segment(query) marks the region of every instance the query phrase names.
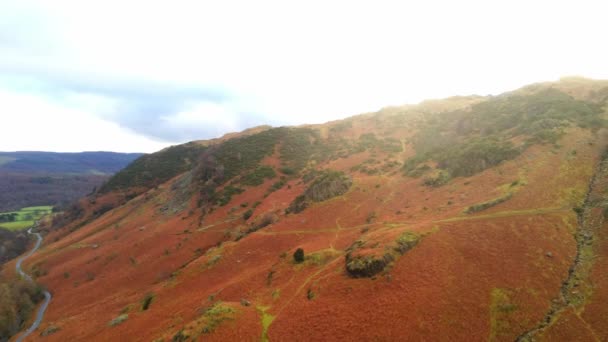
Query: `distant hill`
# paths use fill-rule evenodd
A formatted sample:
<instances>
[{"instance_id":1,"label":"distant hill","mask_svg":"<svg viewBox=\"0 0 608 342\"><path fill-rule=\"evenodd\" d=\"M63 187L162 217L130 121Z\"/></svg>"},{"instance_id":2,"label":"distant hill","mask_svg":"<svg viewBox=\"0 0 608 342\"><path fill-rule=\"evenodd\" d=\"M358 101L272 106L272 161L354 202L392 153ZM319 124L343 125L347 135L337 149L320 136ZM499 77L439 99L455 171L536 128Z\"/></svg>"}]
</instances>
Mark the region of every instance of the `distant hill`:
<instances>
[{"instance_id":1,"label":"distant hill","mask_svg":"<svg viewBox=\"0 0 608 342\"><path fill-rule=\"evenodd\" d=\"M0 171L23 173L55 173L78 174L112 174L118 171L135 159L141 156L141 153L90 152L74 153L32 152L0 152Z\"/></svg>"},{"instance_id":2,"label":"distant hill","mask_svg":"<svg viewBox=\"0 0 608 342\"><path fill-rule=\"evenodd\" d=\"M22 207L42 205L65 205L87 194L103 183L112 175L123 168L142 155L141 153L90 152L74 153L29 152L0 152L0 212L16 210Z\"/></svg>"}]
</instances>

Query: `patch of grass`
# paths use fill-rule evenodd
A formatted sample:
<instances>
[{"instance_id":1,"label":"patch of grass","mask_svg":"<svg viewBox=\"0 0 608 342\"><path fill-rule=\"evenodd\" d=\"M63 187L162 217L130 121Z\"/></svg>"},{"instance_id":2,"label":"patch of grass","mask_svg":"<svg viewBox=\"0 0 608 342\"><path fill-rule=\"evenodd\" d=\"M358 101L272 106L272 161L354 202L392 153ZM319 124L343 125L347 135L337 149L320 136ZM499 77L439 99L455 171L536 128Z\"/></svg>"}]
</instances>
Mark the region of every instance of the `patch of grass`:
<instances>
[{"instance_id":1,"label":"patch of grass","mask_svg":"<svg viewBox=\"0 0 608 342\"><path fill-rule=\"evenodd\" d=\"M506 335L511 331L508 319L510 314L518 309L518 307L511 303L510 294L510 290L504 289L494 288L491 293L490 316L490 325L491 327L489 341L496 341L504 339L503 335Z\"/></svg>"},{"instance_id":2,"label":"patch of grass","mask_svg":"<svg viewBox=\"0 0 608 342\"><path fill-rule=\"evenodd\" d=\"M318 266L323 265L334 259L342 253L334 249L330 248L322 250L306 255L305 260L305 264L316 265Z\"/></svg>"},{"instance_id":3,"label":"patch of grass","mask_svg":"<svg viewBox=\"0 0 608 342\"><path fill-rule=\"evenodd\" d=\"M52 213L52 206L38 206L34 207L24 207L18 211L6 212L0 213L0 227L10 230L21 230L33 226L35 222L40 219L44 216Z\"/></svg>"},{"instance_id":4,"label":"patch of grass","mask_svg":"<svg viewBox=\"0 0 608 342\"><path fill-rule=\"evenodd\" d=\"M263 329L261 339L262 342L267 342L269 341L268 336L268 330L275 318L276 317L267 313L268 308L270 307L258 306L257 309L261 316L262 326Z\"/></svg>"},{"instance_id":5,"label":"patch of grass","mask_svg":"<svg viewBox=\"0 0 608 342\"><path fill-rule=\"evenodd\" d=\"M117 317L111 320L107 325L112 327L121 324L127 320L129 316L128 314L122 314Z\"/></svg>"},{"instance_id":6,"label":"patch of grass","mask_svg":"<svg viewBox=\"0 0 608 342\"><path fill-rule=\"evenodd\" d=\"M276 300L280 298L280 289L276 289L272 292L272 296L271 294L273 300Z\"/></svg>"},{"instance_id":7,"label":"patch of grass","mask_svg":"<svg viewBox=\"0 0 608 342\"><path fill-rule=\"evenodd\" d=\"M482 211L489 208L493 207L499 204L507 201L511 198L513 194L512 193L508 193L504 195L489 201L484 202L470 206L464 211L466 214L470 214Z\"/></svg>"},{"instance_id":8,"label":"patch of grass","mask_svg":"<svg viewBox=\"0 0 608 342\"><path fill-rule=\"evenodd\" d=\"M406 231L400 235L396 241L397 245L396 249L399 253L403 254L409 250L416 246L422 237L421 235L414 232Z\"/></svg>"},{"instance_id":9,"label":"patch of grass","mask_svg":"<svg viewBox=\"0 0 608 342\"><path fill-rule=\"evenodd\" d=\"M207 334L212 332L223 322L227 320L234 320L235 309L220 302L217 302L211 307L207 309L204 313L202 317L205 321L205 324L201 332Z\"/></svg>"}]
</instances>

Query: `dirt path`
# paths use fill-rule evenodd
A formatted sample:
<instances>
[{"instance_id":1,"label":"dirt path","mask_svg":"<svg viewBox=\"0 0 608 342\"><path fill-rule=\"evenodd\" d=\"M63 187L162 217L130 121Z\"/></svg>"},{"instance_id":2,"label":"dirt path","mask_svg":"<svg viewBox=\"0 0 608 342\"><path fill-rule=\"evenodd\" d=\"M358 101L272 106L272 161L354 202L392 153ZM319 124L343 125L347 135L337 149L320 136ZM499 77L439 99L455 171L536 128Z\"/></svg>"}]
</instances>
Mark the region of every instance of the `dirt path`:
<instances>
[{"instance_id":1,"label":"dirt path","mask_svg":"<svg viewBox=\"0 0 608 342\"><path fill-rule=\"evenodd\" d=\"M20 342L28 336L34 331L38 328L41 323L52 297L48 291L44 291L44 295L45 297L44 301L37 311L36 317L34 321L30 327L22 334L16 339L16 342ZM39 248L42 242L42 236L38 233L33 233L32 231L33 227L28 230L29 234L36 236L37 240L35 245L33 249L29 251L26 255L21 256L17 261L16 266L16 270L19 275L28 281L33 283L33 280L30 275L26 274L21 267L22 263L28 258L32 256Z\"/></svg>"}]
</instances>

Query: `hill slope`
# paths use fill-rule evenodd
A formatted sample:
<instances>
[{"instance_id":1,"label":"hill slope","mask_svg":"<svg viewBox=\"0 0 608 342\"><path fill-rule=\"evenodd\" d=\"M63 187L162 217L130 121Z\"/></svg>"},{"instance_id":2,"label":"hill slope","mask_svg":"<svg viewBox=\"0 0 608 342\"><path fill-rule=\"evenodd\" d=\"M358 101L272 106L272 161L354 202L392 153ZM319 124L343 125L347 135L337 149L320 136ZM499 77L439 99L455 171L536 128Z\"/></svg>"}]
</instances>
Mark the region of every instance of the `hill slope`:
<instances>
[{"instance_id":1,"label":"hill slope","mask_svg":"<svg viewBox=\"0 0 608 342\"><path fill-rule=\"evenodd\" d=\"M27 266L39 272L39 281L50 289L54 298L42 328L58 328L47 340L85 339L182 340L189 338L211 340L425 340L508 341L529 339L602 340L608 338L606 303L608 284L602 268L608 261L604 217L608 179L606 168L608 82L567 78L559 82L534 85L495 97L459 97L388 109L322 125L273 128L212 143L188 144L141 159L112 178L101 191L79 202L47 233L46 244ZM300 247L304 252L303 259L293 257Z\"/></svg>"}]
</instances>

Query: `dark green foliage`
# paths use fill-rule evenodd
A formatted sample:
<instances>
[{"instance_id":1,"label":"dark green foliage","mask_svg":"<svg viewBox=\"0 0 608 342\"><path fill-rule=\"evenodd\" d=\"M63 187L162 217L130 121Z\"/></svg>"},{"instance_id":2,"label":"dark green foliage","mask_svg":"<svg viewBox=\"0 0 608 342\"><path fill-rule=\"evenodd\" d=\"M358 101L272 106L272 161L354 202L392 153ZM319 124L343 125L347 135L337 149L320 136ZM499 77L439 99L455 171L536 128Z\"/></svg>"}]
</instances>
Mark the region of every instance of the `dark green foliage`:
<instances>
[{"instance_id":1,"label":"dark green foliage","mask_svg":"<svg viewBox=\"0 0 608 342\"><path fill-rule=\"evenodd\" d=\"M142 305L141 310L144 311L148 310L153 301L155 296L154 295L153 293L147 293L142 301Z\"/></svg>"},{"instance_id":2,"label":"dark green foliage","mask_svg":"<svg viewBox=\"0 0 608 342\"><path fill-rule=\"evenodd\" d=\"M289 167L281 167L280 169L281 173L285 174L286 175L292 175L296 173L297 172L293 169Z\"/></svg>"},{"instance_id":3,"label":"dark green foliage","mask_svg":"<svg viewBox=\"0 0 608 342\"><path fill-rule=\"evenodd\" d=\"M296 263L300 263L304 262L305 257L304 252L305 251L301 248L299 248L294 252L293 256L294 260Z\"/></svg>"},{"instance_id":4,"label":"dark green foliage","mask_svg":"<svg viewBox=\"0 0 608 342\"><path fill-rule=\"evenodd\" d=\"M310 203L324 201L334 197L342 195L348 191L352 184L352 179L341 171L324 170L319 172L315 172L314 180L304 193L304 194L297 197L290 205L286 212L298 213L308 207Z\"/></svg>"},{"instance_id":5,"label":"dark green foliage","mask_svg":"<svg viewBox=\"0 0 608 342\"><path fill-rule=\"evenodd\" d=\"M244 190L244 189L236 187L232 185L227 185L223 190L222 192L216 194L215 196L216 198L215 203L221 206L223 206L227 204L231 201L233 195L239 194L245 191Z\"/></svg>"},{"instance_id":6,"label":"dark green foliage","mask_svg":"<svg viewBox=\"0 0 608 342\"><path fill-rule=\"evenodd\" d=\"M605 121L599 117L602 111L599 105L577 100L566 94L554 89L545 89L529 95L511 94L497 96L474 105L470 108L446 113L429 114L412 141L417 154L403 165L405 173L412 176L421 175L417 170L418 165L428 160L438 161L438 167L447 170L454 176L469 176L501 162L515 157L520 153L520 148L513 146L509 140L514 137L523 135L528 137L528 143L555 143L562 134L563 128L572 125L596 128L607 126Z\"/></svg>"},{"instance_id":7,"label":"dark green foliage","mask_svg":"<svg viewBox=\"0 0 608 342\"><path fill-rule=\"evenodd\" d=\"M181 329L172 337L171 341L174 342L183 342L187 341L190 337L184 333L183 329Z\"/></svg>"},{"instance_id":8,"label":"dark green foliage","mask_svg":"<svg viewBox=\"0 0 608 342\"><path fill-rule=\"evenodd\" d=\"M244 171L253 169L259 166L259 162L266 156L272 155L275 146L286 133L286 129L282 128L277 128L261 132L253 135L240 138L231 139L221 144L213 154L215 156L217 164L222 166L223 172L223 177L226 182Z\"/></svg>"},{"instance_id":9,"label":"dark green foliage","mask_svg":"<svg viewBox=\"0 0 608 342\"><path fill-rule=\"evenodd\" d=\"M0 341L6 341L10 337L18 333L23 328L22 326L29 318L36 307L36 303L40 302L44 297L42 288L23 279L5 279L0 276Z\"/></svg>"},{"instance_id":10,"label":"dark green foliage","mask_svg":"<svg viewBox=\"0 0 608 342\"><path fill-rule=\"evenodd\" d=\"M123 189L131 187L141 187L150 188L156 185L163 183L177 175L190 169L193 163L198 161L200 154L207 148L195 143L189 143L170 147L155 153L143 156L137 159L111 178L100 188L99 192L104 193L118 189Z\"/></svg>"},{"instance_id":11,"label":"dark green foliage","mask_svg":"<svg viewBox=\"0 0 608 342\"><path fill-rule=\"evenodd\" d=\"M285 179L282 179L278 181L272 184L273 185L269 188L269 192L273 192L278 190L282 188L286 183Z\"/></svg>"},{"instance_id":12,"label":"dark green foliage","mask_svg":"<svg viewBox=\"0 0 608 342\"><path fill-rule=\"evenodd\" d=\"M423 175L428 171L432 169L431 167L425 164L415 166L410 169L406 169L406 175L410 176L411 177L419 177Z\"/></svg>"},{"instance_id":13,"label":"dark green foliage","mask_svg":"<svg viewBox=\"0 0 608 342\"><path fill-rule=\"evenodd\" d=\"M438 163L438 167L449 171L454 176L470 176L487 168L497 165L502 161L512 159L520 153L509 141L499 141L495 139L487 138L480 138L469 141L452 148L448 148L442 152L437 154L435 158Z\"/></svg>"},{"instance_id":14,"label":"dark green foliage","mask_svg":"<svg viewBox=\"0 0 608 342\"><path fill-rule=\"evenodd\" d=\"M11 212L13 213L8 213L0 214L0 223L9 222L13 222L17 219L18 215L18 213L16 212Z\"/></svg>"},{"instance_id":15,"label":"dark green foliage","mask_svg":"<svg viewBox=\"0 0 608 342\"><path fill-rule=\"evenodd\" d=\"M263 165L258 167L253 171L247 174L241 178L240 183L244 185L255 186L260 185L267 179L271 179L276 177L276 173L272 167Z\"/></svg>"},{"instance_id":16,"label":"dark green foliage","mask_svg":"<svg viewBox=\"0 0 608 342\"><path fill-rule=\"evenodd\" d=\"M400 141L394 138L379 139L372 133L368 133L360 136L357 148L358 151L362 151L368 149L372 149L376 148L389 153L395 153L402 152L402 146Z\"/></svg>"},{"instance_id":17,"label":"dark green foliage","mask_svg":"<svg viewBox=\"0 0 608 342\"><path fill-rule=\"evenodd\" d=\"M243 219L245 220L248 220L253 214L253 210L251 209L247 210L243 215Z\"/></svg>"},{"instance_id":18,"label":"dark green foliage","mask_svg":"<svg viewBox=\"0 0 608 342\"><path fill-rule=\"evenodd\" d=\"M346 270L350 276L356 278L371 277L383 271L394 259L393 253L386 253L381 256L359 256L353 257L349 252L346 257Z\"/></svg>"},{"instance_id":19,"label":"dark green foliage","mask_svg":"<svg viewBox=\"0 0 608 342\"><path fill-rule=\"evenodd\" d=\"M422 236L416 233L407 231L407 232L402 233L396 241L396 245L395 250L401 254L405 254L405 253L413 248L419 243L422 238Z\"/></svg>"},{"instance_id":20,"label":"dark green foliage","mask_svg":"<svg viewBox=\"0 0 608 342\"><path fill-rule=\"evenodd\" d=\"M450 181L451 177L450 177L449 173L448 173L444 171L440 171L436 176L430 177L425 178L423 184L427 186L434 187L439 187L446 184Z\"/></svg>"},{"instance_id":21,"label":"dark green foliage","mask_svg":"<svg viewBox=\"0 0 608 342\"><path fill-rule=\"evenodd\" d=\"M22 231L12 231L0 228L0 266L5 262L16 257L24 252L27 248L28 242L29 244L29 239L26 233Z\"/></svg>"},{"instance_id":22,"label":"dark green foliage","mask_svg":"<svg viewBox=\"0 0 608 342\"><path fill-rule=\"evenodd\" d=\"M281 160L285 168L298 172L306 166L315 151L315 145L318 141L318 132L314 130L306 128L293 128L287 130L287 131L280 149Z\"/></svg>"},{"instance_id":23,"label":"dark green foliage","mask_svg":"<svg viewBox=\"0 0 608 342\"><path fill-rule=\"evenodd\" d=\"M469 214L479 212L497 205L501 203L505 202L511 198L513 194L509 193L505 195L489 201L473 205L469 207L465 210L465 213Z\"/></svg>"}]
</instances>

